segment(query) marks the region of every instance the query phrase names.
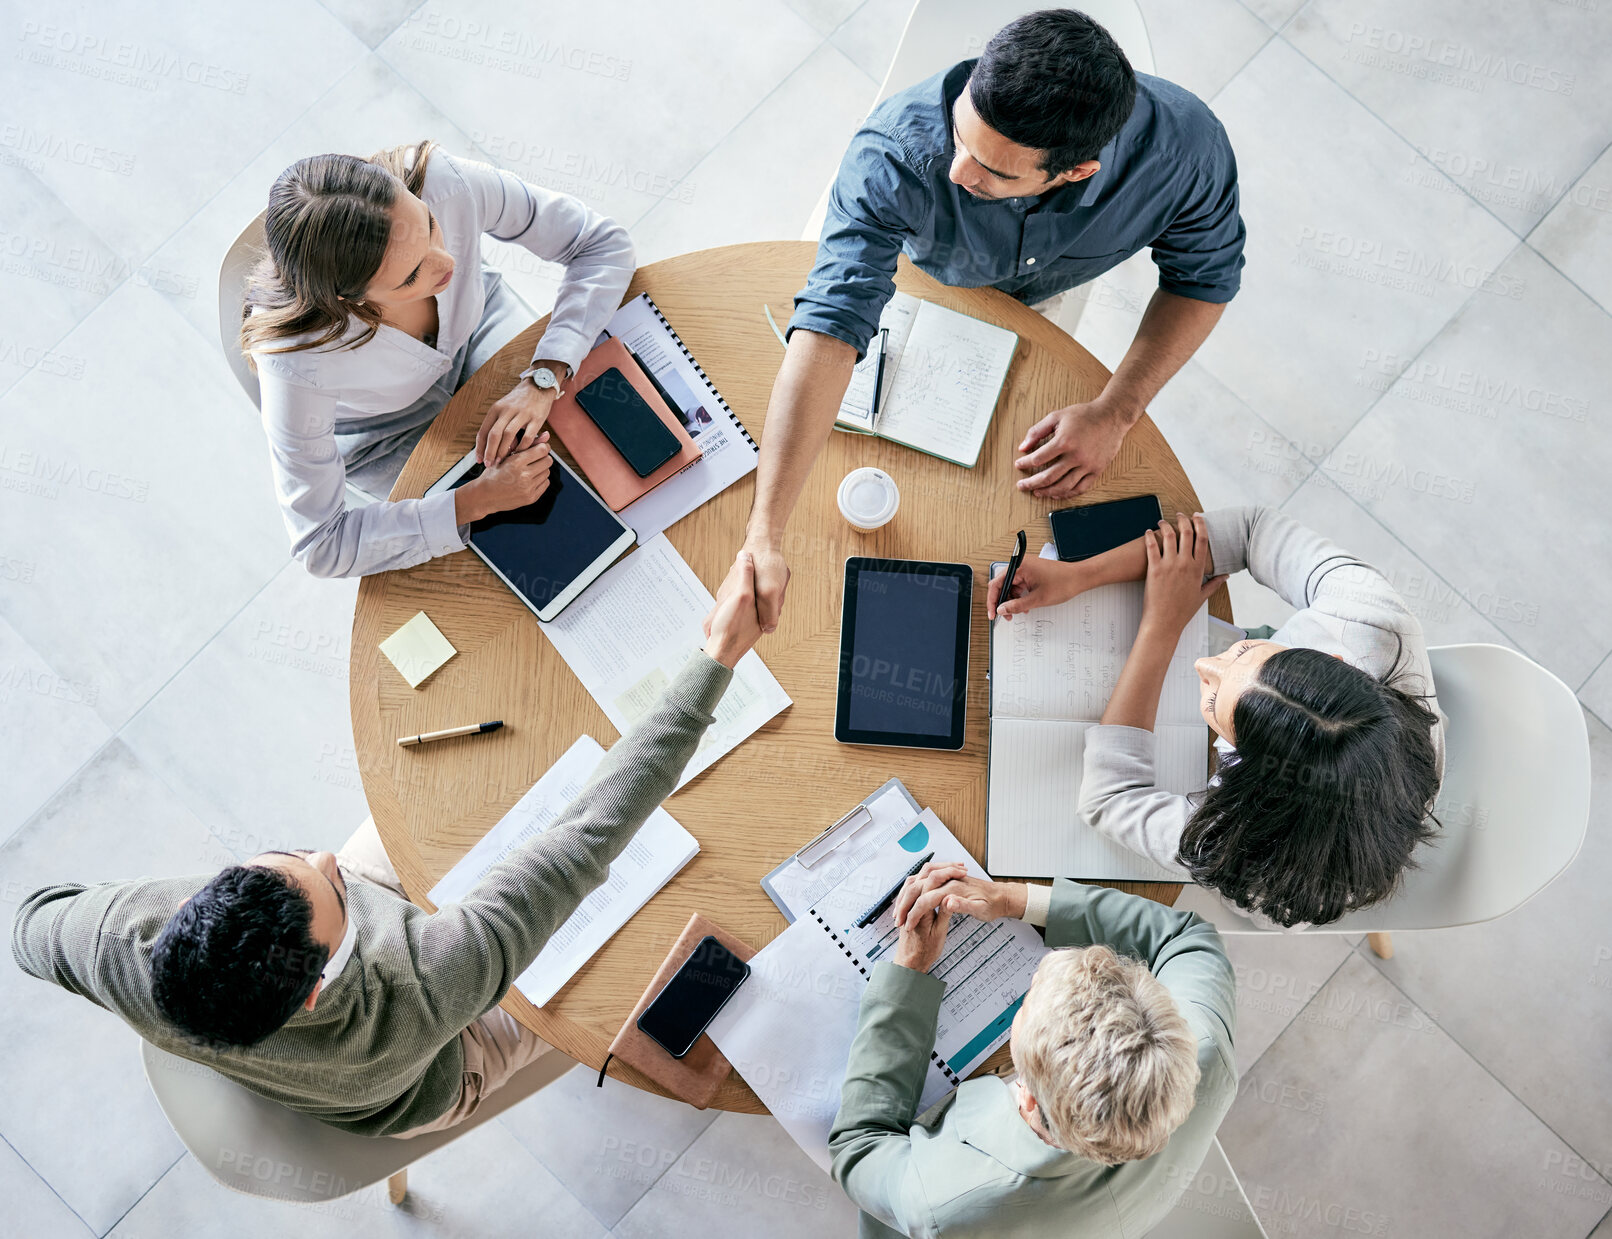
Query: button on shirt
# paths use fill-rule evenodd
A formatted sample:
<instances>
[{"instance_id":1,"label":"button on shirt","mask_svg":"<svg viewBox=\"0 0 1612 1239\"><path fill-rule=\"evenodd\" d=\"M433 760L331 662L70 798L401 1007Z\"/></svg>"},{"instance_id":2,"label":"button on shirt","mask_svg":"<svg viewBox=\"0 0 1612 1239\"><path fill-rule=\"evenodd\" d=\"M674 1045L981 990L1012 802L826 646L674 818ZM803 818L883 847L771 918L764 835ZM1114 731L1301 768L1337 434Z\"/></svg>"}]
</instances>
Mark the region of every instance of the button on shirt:
<instances>
[{"instance_id":1,"label":"button on shirt","mask_svg":"<svg viewBox=\"0 0 1612 1239\"><path fill-rule=\"evenodd\" d=\"M1136 107L1120 133L1101 150L1094 175L1039 196L978 200L947 177L955 152L950 114L976 62L966 61L888 99L876 108L847 150L833 188L815 265L788 328L804 328L853 344L861 357L893 292L897 255L904 251L919 268L951 287L995 286L1026 302L1036 302L1095 278L1150 245L1164 291L1214 304L1228 302L1239 289L1245 233L1239 210L1235 159L1225 131L1207 106L1188 91L1159 78L1138 73Z\"/></svg>"}]
</instances>

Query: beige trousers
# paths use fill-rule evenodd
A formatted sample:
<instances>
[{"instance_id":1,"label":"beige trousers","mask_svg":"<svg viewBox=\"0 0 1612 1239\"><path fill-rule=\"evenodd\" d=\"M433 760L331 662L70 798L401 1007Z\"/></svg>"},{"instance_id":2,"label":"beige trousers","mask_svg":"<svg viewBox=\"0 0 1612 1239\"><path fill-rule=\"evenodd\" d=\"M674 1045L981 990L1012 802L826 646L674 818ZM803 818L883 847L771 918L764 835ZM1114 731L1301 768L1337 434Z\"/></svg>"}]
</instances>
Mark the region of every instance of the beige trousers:
<instances>
[{"instance_id":1,"label":"beige trousers","mask_svg":"<svg viewBox=\"0 0 1612 1239\"><path fill-rule=\"evenodd\" d=\"M397 1135L398 1139L455 1127L475 1114L482 1101L510 1080L517 1071L554 1049L500 1008L495 1008L464 1029L460 1035L464 1058L462 1089L458 1101L436 1120ZM388 858L372 818L367 818L336 855L339 866L350 880L356 878L385 888L401 898L407 896Z\"/></svg>"}]
</instances>

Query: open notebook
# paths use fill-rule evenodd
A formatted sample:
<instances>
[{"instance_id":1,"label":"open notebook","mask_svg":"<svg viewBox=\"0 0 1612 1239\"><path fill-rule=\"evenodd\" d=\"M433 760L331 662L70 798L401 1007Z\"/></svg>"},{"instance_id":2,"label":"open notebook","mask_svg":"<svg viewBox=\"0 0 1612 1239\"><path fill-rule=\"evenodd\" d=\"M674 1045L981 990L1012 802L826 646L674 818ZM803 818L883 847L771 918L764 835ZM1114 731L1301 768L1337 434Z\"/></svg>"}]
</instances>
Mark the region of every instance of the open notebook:
<instances>
[{"instance_id":1,"label":"open notebook","mask_svg":"<svg viewBox=\"0 0 1612 1239\"><path fill-rule=\"evenodd\" d=\"M609 868L605 882L589 894L552 936L532 964L515 981L516 988L538 1007L547 1003L621 927L699 853L699 842L661 807L656 809ZM479 842L428 893L437 907L463 900L484 874L512 851L546 832L588 783L606 752L592 737L582 735Z\"/></svg>"},{"instance_id":2,"label":"open notebook","mask_svg":"<svg viewBox=\"0 0 1612 1239\"><path fill-rule=\"evenodd\" d=\"M986 866L993 876L1064 877L1092 880L1183 880L1175 874L1103 836L1080 818L1079 810L1086 732L1100 720L1137 633L1142 611L1143 583L1129 582L1092 589L1065 603L994 622L991 633L991 707ZM1199 683L1192 663L1208 651L1207 605L1187 625L1167 673L1155 725L1155 776L1160 789L1184 794L1201 790L1207 783L1208 730L1199 711Z\"/></svg>"},{"instance_id":3,"label":"open notebook","mask_svg":"<svg viewBox=\"0 0 1612 1239\"><path fill-rule=\"evenodd\" d=\"M855 368L837 419L838 426L855 432L873 434L967 467L975 466L1019 338L1012 331L897 291L881 315L880 327L888 332L883 370L882 397L876 421L871 414L878 363L877 338Z\"/></svg>"}]
</instances>

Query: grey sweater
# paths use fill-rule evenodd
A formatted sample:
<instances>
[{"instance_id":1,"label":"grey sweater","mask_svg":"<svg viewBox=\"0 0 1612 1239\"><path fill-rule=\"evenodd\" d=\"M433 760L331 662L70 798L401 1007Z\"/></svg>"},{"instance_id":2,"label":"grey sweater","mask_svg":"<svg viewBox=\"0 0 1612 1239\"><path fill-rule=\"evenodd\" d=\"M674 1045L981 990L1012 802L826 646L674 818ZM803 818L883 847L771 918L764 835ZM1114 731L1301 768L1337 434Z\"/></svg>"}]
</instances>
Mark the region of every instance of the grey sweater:
<instances>
[{"instance_id":1,"label":"grey sweater","mask_svg":"<svg viewBox=\"0 0 1612 1239\"><path fill-rule=\"evenodd\" d=\"M588 786L550 829L490 869L462 902L431 914L369 883L350 883L348 907L359 934L352 959L314 1004L255 1046L217 1051L198 1045L163 1019L151 998L150 954L154 941L182 900L196 893L212 875L45 887L26 898L13 924L12 949L20 968L110 1009L157 1047L200 1063L279 1103L355 1133L380 1136L402 1132L437 1118L459 1099L463 1077L460 1031L496 1005L583 899L604 881L611 862L675 785L731 679L732 671L700 653L689 662L649 715L611 749Z\"/></svg>"},{"instance_id":2,"label":"grey sweater","mask_svg":"<svg viewBox=\"0 0 1612 1239\"><path fill-rule=\"evenodd\" d=\"M1391 671L1397 656L1405 690L1427 694L1429 706L1438 712L1427 648L1420 623L1382 573L1352 557L1328 539L1270 507L1242 507L1205 513L1215 574L1244 571L1299 610L1271 638L1286 645L1317 649L1337 656L1377 677ZM1113 840L1185 877L1186 871L1177 861L1180 839L1194 808L1188 798L1156 787L1154 772L1154 733L1130 726L1099 725L1086 732L1080 811L1086 821ZM1440 778L1444 767L1444 727L1442 713L1432 736Z\"/></svg>"}]
</instances>

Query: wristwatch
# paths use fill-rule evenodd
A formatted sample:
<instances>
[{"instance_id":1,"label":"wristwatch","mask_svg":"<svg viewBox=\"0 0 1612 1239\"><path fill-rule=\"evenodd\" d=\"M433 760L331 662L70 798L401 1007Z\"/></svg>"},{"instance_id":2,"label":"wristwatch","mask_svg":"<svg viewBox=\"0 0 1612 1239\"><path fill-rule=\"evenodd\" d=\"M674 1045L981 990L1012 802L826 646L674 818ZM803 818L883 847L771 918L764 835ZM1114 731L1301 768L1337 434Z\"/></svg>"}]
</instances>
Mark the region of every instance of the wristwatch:
<instances>
[{"instance_id":1,"label":"wristwatch","mask_svg":"<svg viewBox=\"0 0 1612 1239\"><path fill-rule=\"evenodd\" d=\"M518 378L523 379L530 379L538 389L546 391L558 389L560 382L559 378L547 365L533 364L525 369Z\"/></svg>"}]
</instances>

